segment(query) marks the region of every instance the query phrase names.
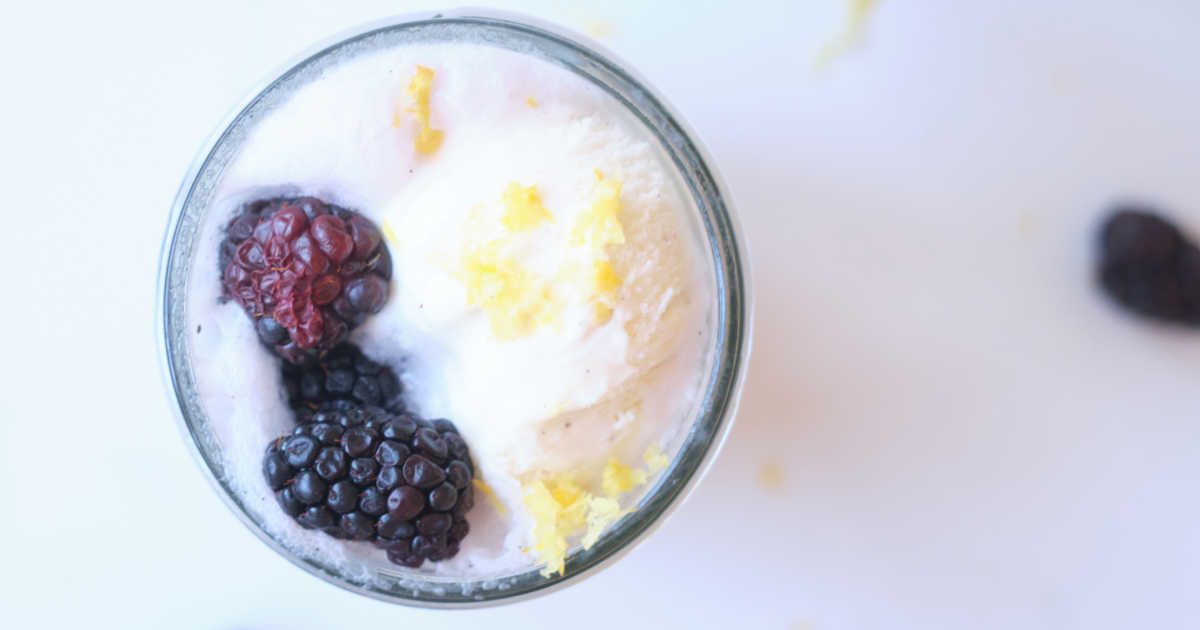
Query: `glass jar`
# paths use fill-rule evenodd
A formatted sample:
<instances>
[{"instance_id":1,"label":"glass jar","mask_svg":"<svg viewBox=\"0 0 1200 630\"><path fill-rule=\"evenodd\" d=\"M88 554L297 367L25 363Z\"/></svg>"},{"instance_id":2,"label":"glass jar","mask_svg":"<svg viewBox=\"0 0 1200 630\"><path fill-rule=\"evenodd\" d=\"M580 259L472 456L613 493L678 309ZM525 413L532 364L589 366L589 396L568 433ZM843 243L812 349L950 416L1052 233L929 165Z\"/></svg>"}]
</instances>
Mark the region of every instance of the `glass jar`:
<instances>
[{"instance_id":1,"label":"glass jar","mask_svg":"<svg viewBox=\"0 0 1200 630\"><path fill-rule=\"evenodd\" d=\"M626 66L577 35L527 17L498 12L466 9L425 15L408 15L373 23L320 44L297 57L234 109L197 154L173 203L161 253L157 299L157 332L165 379L183 435L211 483L237 517L263 541L299 567L337 586L384 601L430 607L482 606L518 600L549 592L608 566L651 533L700 481L730 431L745 374L751 340L752 304L745 247L727 189L692 132L656 92ZM709 371L701 399L682 445L669 466L632 512L613 525L588 551L577 547L568 555L563 573L545 577L535 568L499 579L465 580L415 572L379 570L375 580L359 580L340 573L338 567L298 555L269 534L232 489L223 466L220 446L207 429L208 417L196 387L187 331L187 290L200 227L204 225L220 175L262 113L332 65L354 55L406 44L463 39L542 57L591 82L621 103L647 128L673 162L695 206L705 239L703 252L712 271L714 302L712 306L713 347L705 368Z\"/></svg>"}]
</instances>

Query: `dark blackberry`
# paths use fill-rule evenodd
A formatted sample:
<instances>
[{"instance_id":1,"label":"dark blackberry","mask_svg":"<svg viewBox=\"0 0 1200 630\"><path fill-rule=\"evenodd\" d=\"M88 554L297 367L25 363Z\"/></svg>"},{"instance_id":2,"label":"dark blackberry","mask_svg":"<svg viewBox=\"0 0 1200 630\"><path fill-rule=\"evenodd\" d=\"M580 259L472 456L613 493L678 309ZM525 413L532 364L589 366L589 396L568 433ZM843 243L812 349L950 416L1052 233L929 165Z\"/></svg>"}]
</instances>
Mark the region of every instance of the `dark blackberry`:
<instances>
[{"instance_id":1,"label":"dark blackberry","mask_svg":"<svg viewBox=\"0 0 1200 630\"><path fill-rule=\"evenodd\" d=\"M426 561L439 561L455 556L470 528L465 516L474 504L472 482L473 474L469 451L452 423L444 420L428 422L345 399L324 402L313 409L308 423L268 444L263 461L263 473L282 510L306 528L320 530L333 537L346 540L370 541L387 551L388 559L397 564L416 568ZM345 355L332 356L332 370L344 369Z\"/></svg>"},{"instance_id":2,"label":"dark blackberry","mask_svg":"<svg viewBox=\"0 0 1200 630\"><path fill-rule=\"evenodd\" d=\"M283 363L283 379L292 405L297 408L301 422L315 421L316 410L335 401L383 408L394 413L401 413L405 410L401 399L402 385L392 369L366 357L357 346L347 342L338 345L317 361L304 367ZM304 411L302 407L308 407L309 411Z\"/></svg>"},{"instance_id":3,"label":"dark blackberry","mask_svg":"<svg viewBox=\"0 0 1200 630\"><path fill-rule=\"evenodd\" d=\"M380 469L376 477L376 487L382 491L387 491L398 486L401 482L401 473L399 467L385 467Z\"/></svg>"},{"instance_id":4,"label":"dark blackberry","mask_svg":"<svg viewBox=\"0 0 1200 630\"><path fill-rule=\"evenodd\" d=\"M311 197L257 200L244 205L225 228L225 238L220 245L219 260L224 297L235 300L254 320L259 339L288 362L298 365L312 364L346 338L348 332L382 307L387 298L391 267L390 256L377 227L358 213Z\"/></svg>"},{"instance_id":5,"label":"dark blackberry","mask_svg":"<svg viewBox=\"0 0 1200 630\"><path fill-rule=\"evenodd\" d=\"M374 487L367 487L360 495L359 507L363 512L373 515L381 515L387 511L386 493Z\"/></svg>"},{"instance_id":6,"label":"dark blackberry","mask_svg":"<svg viewBox=\"0 0 1200 630\"><path fill-rule=\"evenodd\" d=\"M1101 228L1098 270L1099 282L1108 295L1118 303L1136 313L1157 319L1194 326L1200 325L1200 248L1190 241L1172 224L1151 208L1139 205L1123 205L1116 208Z\"/></svg>"}]
</instances>

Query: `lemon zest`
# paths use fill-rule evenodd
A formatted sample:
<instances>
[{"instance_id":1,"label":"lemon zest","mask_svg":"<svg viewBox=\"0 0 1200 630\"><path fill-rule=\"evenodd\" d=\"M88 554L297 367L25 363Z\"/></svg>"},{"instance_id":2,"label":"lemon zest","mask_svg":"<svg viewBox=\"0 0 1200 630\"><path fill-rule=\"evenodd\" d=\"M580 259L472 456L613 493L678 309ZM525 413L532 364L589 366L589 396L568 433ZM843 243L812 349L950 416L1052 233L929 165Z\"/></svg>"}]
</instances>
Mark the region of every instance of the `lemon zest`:
<instances>
[{"instance_id":1,"label":"lemon zest","mask_svg":"<svg viewBox=\"0 0 1200 630\"><path fill-rule=\"evenodd\" d=\"M476 478L471 481L477 491L484 495L493 506L497 513L502 516L507 513L507 508L497 495L492 487L480 479Z\"/></svg>"},{"instance_id":2,"label":"lemon zest","mask_svg":"<svg viewBox=\"0 0 1200 630\"><path fill-rule=\"evenodd\" d=\"M526 231L545 221L553 221L553 217L544 206L536 185L525 187L515 182L508 184L503 193L502 199L505 210L501 220L505 227L514 232Z\"/></svg>"},{"instance_id":3,"label":"lemon zest","mask_svg":"<svg viewBox=\"0 0 1200 630\"><path fill-rule=\"evenodd\" d=\"M407 93L413 97L415 106L413 110L419 125L418 131L414 141L414 146L419 153L429 155L435 152L441 144L444 137L444 131L433 129L430 124L431 111L430 104L430 97L433 83L434 71L427 67L418 65L416 73L407 87ZM398 113L392 122L394 126L399 119Z\"/></svg>"}]
</instances>

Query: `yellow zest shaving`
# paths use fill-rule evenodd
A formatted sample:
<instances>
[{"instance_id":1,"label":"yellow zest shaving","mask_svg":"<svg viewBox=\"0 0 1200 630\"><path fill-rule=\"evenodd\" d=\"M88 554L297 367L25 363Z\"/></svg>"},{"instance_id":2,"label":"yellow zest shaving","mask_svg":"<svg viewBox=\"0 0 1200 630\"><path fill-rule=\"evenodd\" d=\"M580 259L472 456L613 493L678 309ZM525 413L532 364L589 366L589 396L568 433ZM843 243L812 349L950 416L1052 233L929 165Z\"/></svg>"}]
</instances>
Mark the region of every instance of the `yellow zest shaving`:
<instances>
[{"instance_id":1,"label":"yellow zest shaving","mask_svg":"<svg viewBox=\"0 0 1200 630\"><path fill-rule=\"evenodd\" d=\"M617 275L611 264L606 260L596 260L593 265L593 287L595 291L604 295L609 296L614 293L621 286L622 282L621 278Z\"/></svg>"},{"instance_id":2,"label":"yellow zest shaving","mask_svg":"<svg viewBox=\"0 0 1200 630\"><path fill-rule=\"evenodd\" d=\"M647 482L648 477L657 466L667 466L659 458L666 459L655 444L645 454L649 470L633 469L611 457L599 476L602 495L594 494L585 489L570 472L524 482L524 502L534 519L532 550L545 565L541 573L546 576L563 571L569 538L579 536L579 543L587 550L598 541L606 529L630 511L620 509L619 496Z\"/></svg>"},{"instance_id":3,"label":"yellow zest shaving","mask_svg":"<svg viewBox=\"0 0 1200 630\"><path fill-rule=\"evenodd\" d=\"M601 179L597 183L592 205L590 209L580 214L576 221L571 234L571 244L577 246L583 245L598 249L610 244L619 245L625 242L623 228L618 217L621 206L620 197L621 183L610 180Z\"/></svg>"},{"instance_id":4,"label":"yellow zest shaving","mask_svg":"<svg viewBox=\"0 0 1200 630\"><path fill-rule=\"evenodd\" d=\"M601 302L594 302L592 306L593 310L593 320L595 324L602 325L608 322L611 318L613 314L613 308Z\"/></svg>"},{"instance_id":5,"label":"yellow zest shaving","mask_svg":"<svg viewBox=\"0 0 1200 630\"><path fill-rule=\"evenodd\" d=\"M614 498L646 482L647 476L645 471L631 468L624 465L614 458L610 458L602 473L602 488L607 497Z\"/></svg>"},{"instance_id":6,"label":"yellow zest shaving","mask_svg":"<svg viewBox=\"0 0 1200 630\"><path fill-rule=\"evenodd\" d=\"M493 506L497 513L502 516L507 513L507 508L500 500L493 489L481 479L476 478L472 480L473 485L477 491L484 495Z\"/></svg>"},{"instance_id":7,"label":"yellow zest shaving","mask_svg":"<svg viewBox=\"0 0 1200 630\"><path fill-rule=\"evenodd\" d=\"M669 467L670 460L657 444L651 444L647 449L643 455L643 460L647 466L648 474L654 474Z\"/></svg>"},{"instance_id":8,"label":"yellow zest shaving","mask_svg":"<svg viewBox=\"0 0 1200 630\"><path fill-rule=\"evenodd\" d=\"M413 97L415 105L413 111L420 126L414 141L414 146L419 153L429 155L436 151L443 139L444 134L442 130L431 129L430 120L430 96L432 88L434 73L432 69L422 66L417 66L417 71L407 88L407 93ZM393 124L399 119L398 114Z\"/></svg>"},{"instance_id":9,"label":"yellow zest shaving","mask_svg":"<svg viewBox=\"0 0 1200 630\"><path fill-rule=\"evenodd\" d=\"M519 232L531 229L544 221L553 221L553 217L545 207L535 186L524 187L514 181L505 188L502 199L505 211L501 219L506 228L513 232Z\"/></svg>"},{"instance_id":10,"label":"yellow zest shaving","mask_svg":"<svg viewBox=\"0 0 1200 630\"><path fill-rule=\"evenodd\" d=\"M611 264L605 260L596 260L593 266L593 286L596 291L605 294L610 294L614 292L621 286L622 282L621 278L617 275Z\"/></svg>"},{"instance_id":11,"label":"yellow zest shaving","mask_svg":"<svg viewBox=\"0 0 1200 630\"><path fill-rule=\"evenodd\" d=\"M555 219L542 201L536 185L524 186L516 182L508 183L502 194L503 212L500 219L506 233L464 254L459 277L466 287L468 306L481 306L488 317L493 334L500 340L512 340L529 334L538 327L555 322L558 315L574 296L582 294L586 303L590 303L595 323L599 326L610 321L618 300L618 291L624 282L607 258L605 246L623 244L626 238L619 219L621 182L606 180L598 169L594 169L597 183L591 206L576 218L567 243L579 253L573 260L564 262L551 278L543 278L500 254L514 244L514 235Z\"/></svg>"},{"instance_id":12,"label":"yellow zest shaving","mask_svg":"<svg viewBox=\"0 0 1200 630\"><path fill-rule=\"evenodd\" d=\"M526 98L526 103L529 107L534 108L538 107L538 102L534 99L535 98L531 96Z\"/></svg>"},{"instance_id":13,"label":"yellow zest shaving","mask_svg":"<svg viewBox=\"0 0 1200 630\"><path fill-rule=\"evenodd\" d=\"M555 499L545 484L539 480L525 485L524 503L534 518L533 535L535 542L533 550L545 565L541 573L546 576L563 572L567 548L566 537L559 525L559 514L563 511L563 507Z\"/></svg>"},{"instance_id":14,"label":"yellow zest shaving","mask_svg":"<svg viewBox=\"0 0 1200 630\"><path fill-rule=\"evenodd\" d=\"M617 500L612 498L596 497L589 502L589 509L587 517L587 530L580 542L584 549L590 549L599 539L607 527L621 518L624 514Z\"/></svg>"},{"instance_id":15,"label":"yellow zest shaving","mask_svg":"<svg viewBox=\"0 0 1200 630\"><path fill-rule=\"evenodd\" d=\"M385 238L392 246L399 246L399 241L395 233L389 223L385 220L381 221L382 229Z\"/></svg>"},{"instance_id":16,"label":"yellow zest shaving","mask_svg":"<svg viewBox=\"0 0 1200 630\"><path fill-rule=\"evenodd\" d=\"M481 306L487 315L494 335L500 340L512 340L529 333L538 326L553 322L562 306L551 292L549 284L498 253L500 243L492 242L463 256L462 266L467 290L467 304Z\"/></svg>"}]
</instances>

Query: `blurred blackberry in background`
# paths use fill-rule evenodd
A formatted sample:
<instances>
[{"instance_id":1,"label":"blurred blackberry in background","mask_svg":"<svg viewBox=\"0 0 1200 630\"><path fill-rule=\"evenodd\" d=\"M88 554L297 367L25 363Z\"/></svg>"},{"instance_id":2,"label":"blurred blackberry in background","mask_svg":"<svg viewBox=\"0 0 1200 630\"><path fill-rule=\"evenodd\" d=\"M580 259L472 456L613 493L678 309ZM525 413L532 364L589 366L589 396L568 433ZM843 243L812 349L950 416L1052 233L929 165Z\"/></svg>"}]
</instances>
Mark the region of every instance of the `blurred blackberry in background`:
<instances>
[{"instance_id":1,"label":"blurred blackberry in background","mask_svg":"<svg viewBox=\"0 0 1200 630\"><path fill-rule=\"evenodd\" d=\"M1119 304L1139 314L1157 319L1195 326L1200 324L1200 250L1171 223L1147 206L1129 204L1116 207L1101 228L1098 279L1105 292Z\"/></svg>"}]
</instances>

